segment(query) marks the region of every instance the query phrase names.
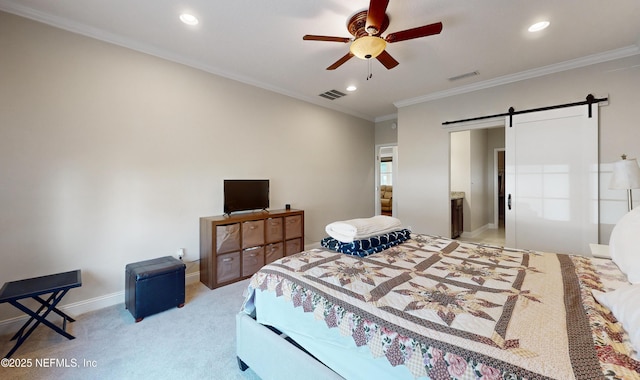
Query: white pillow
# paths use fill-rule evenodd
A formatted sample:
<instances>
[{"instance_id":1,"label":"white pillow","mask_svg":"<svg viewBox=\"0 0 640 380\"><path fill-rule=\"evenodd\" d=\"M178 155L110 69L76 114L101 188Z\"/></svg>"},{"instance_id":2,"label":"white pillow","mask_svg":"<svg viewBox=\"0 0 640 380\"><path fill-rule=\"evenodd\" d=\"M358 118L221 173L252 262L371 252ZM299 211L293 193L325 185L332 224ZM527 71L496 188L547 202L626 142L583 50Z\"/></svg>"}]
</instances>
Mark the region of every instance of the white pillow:
<instances>
[{"instance_id":1,"label":"white pillow","mask_svg":"<svg viewBox=\"0 0 640 380\"><path fill-rule=\"evenodd\" d=\"M628 334L632 345L636 352L636 357L640 356L640 284L626 286L607 293L592 290L592 294L600 304L608 308L622 325L624 329Z\"/></svg>"},{"instance_id":2,"label":"white pillow","mask_svg":"<svg viewBox=\"0 0 640 380\"><path fill-rule=\"evenodd\" d=\"M629 212L621 218L612 231L609 244L609 251L613 260L623 273L627 275L628 281L634 284L640 283L640 207Z\"/></svg>"}]
</instances>

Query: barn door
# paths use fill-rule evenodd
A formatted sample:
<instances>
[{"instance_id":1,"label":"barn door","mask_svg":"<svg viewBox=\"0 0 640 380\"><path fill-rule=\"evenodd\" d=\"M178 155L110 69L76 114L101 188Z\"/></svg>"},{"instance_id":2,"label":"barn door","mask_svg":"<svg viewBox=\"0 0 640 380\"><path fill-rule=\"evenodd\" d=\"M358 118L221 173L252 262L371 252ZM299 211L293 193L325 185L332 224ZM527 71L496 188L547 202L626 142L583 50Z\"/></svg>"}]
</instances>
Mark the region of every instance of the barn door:
<instances>
[{"instance_id":1,"label":"barn door","mask_svg":"<svg viewBox=\"0 0 640 380\"><path fill-rule=\"evenodd\" d=\"M572 254L589 255L589 243L598 243L598 106L592 106L590 118L588 106L584 105L518 115L514 115L510 125L508 116L505 129L506 147L505 245L511 247Z\"/></svg>"}]
</instances>

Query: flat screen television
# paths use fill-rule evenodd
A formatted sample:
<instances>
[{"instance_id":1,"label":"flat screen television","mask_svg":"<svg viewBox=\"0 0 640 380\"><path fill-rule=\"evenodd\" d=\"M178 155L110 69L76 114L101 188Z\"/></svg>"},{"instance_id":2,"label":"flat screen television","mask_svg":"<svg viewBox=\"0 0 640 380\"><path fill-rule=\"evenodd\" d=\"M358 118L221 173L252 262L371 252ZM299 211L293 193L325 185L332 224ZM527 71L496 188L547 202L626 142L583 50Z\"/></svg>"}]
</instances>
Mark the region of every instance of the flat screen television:
<instances>
[{"instance_id":1,"label":"flat screen television","mask_svg":"<svg viewBox=\"0 0 640 380\"><path fill-rule=\"evenodd\" d=\"M263 209L269 208L269 179L224 179L224 213L229 214L233 212Z\"/></svg>"}]
</instances>

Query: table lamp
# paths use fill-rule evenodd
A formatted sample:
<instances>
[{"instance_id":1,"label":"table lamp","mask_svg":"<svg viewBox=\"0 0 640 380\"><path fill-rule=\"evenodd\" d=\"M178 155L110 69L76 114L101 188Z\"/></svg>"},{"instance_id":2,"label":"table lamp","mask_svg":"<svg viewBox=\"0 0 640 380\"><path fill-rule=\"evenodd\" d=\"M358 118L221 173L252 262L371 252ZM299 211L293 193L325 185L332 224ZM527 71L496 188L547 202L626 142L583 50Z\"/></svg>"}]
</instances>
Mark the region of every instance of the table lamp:
<instances>
[{"instance_id":1,"label":"table lamp","mask_svg":"<svg viewBox=\"0 0 640 380\"><path fill-rule=\"evenodd\" d=\"M622 159L614 163L613 175L610 182L609 187L611 189L627 189L628 205L628 210L631 211L633 207L632 194L632 189L636 189L640 188L640 167L636 159L627 159L625 154L622 154Z\"/></svg>"}]
</instances>

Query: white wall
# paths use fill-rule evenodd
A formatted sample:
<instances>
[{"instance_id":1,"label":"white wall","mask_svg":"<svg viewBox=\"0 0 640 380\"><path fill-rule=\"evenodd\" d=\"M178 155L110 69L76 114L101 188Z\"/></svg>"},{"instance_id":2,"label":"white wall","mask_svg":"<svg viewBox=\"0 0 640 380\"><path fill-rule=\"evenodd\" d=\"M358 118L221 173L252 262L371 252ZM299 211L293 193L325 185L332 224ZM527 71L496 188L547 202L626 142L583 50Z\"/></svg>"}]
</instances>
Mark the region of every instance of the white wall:
<instances>
[{"instance_id":1,"label":"white wall","mask_svg":"<svg viewBox=\"0 0 640 380\"><path fill-rule=\"evenodd\" d=\"M324 227L330 221L370 216L374 214L374 123L160 59L0 12L0 258L0 278L2 282L82 268L83 286L70 292L64 303L86 301L123 291L125 264L176 253L178 247L186 248L186 261L199 259L199 217L222 214L224 178L267 178L271 180L271 209L283 208L286 202L305 211L305 243L317 242L325 236ZM0 305L0 321L16 314L9 305Z\"/></svg>"},{"instance_id":2,"label":"white wall","mask_svg":"<svg viewBox=\"0 0 640 380\"><path fill-rule=\"evenodd\" d=\"M470 193L470 182L471 170L470 159L471 149L470 145L471 134L469 130L451 133L451 155L450 159L451 171L450 183L451 191Z\"/></svg>"},{"instance_id":3,"label":"white wall","mask_svg":"<svg viewBox=\"0 0 640 380\"><path fill-rule=\"evenodd\" d=\"M607 244L612 227L626 211L625 191L606 191L609 176L604 172L611 169L609 164L619 159L621 153L627 153L631 158L640 156L640 131L637 111L640 107L640 98L637 93L640 86L640 54L626 58L464 94L399 108L398 115L399 174L394 192L399 196L398 216L405 223L413 225L413 231L444 235L449 232L449 131L442 128L441 122L506 112L510 106L520 110L584 100L587 94L610 97L609 105L600 107L600 132L599 153L601 166L600 187L600 242ZM640 191L634 190L634 199L640 199Z\"/></svg>"},{"instance_id":4,"label":"white wall","mask_svg":"<svg viewBox=\"0 0 640 380\"><path fill-rule=\"evenodd\" d=\"M487 226L487 206L486 199L488 190L487 183L487 175L488 165L486 153L487 147L487 129L471 130L470 149L470 158L471 174L470 178L469 211L469 222L467 231L474 234Z\"/></svg>"}]
</instances>

